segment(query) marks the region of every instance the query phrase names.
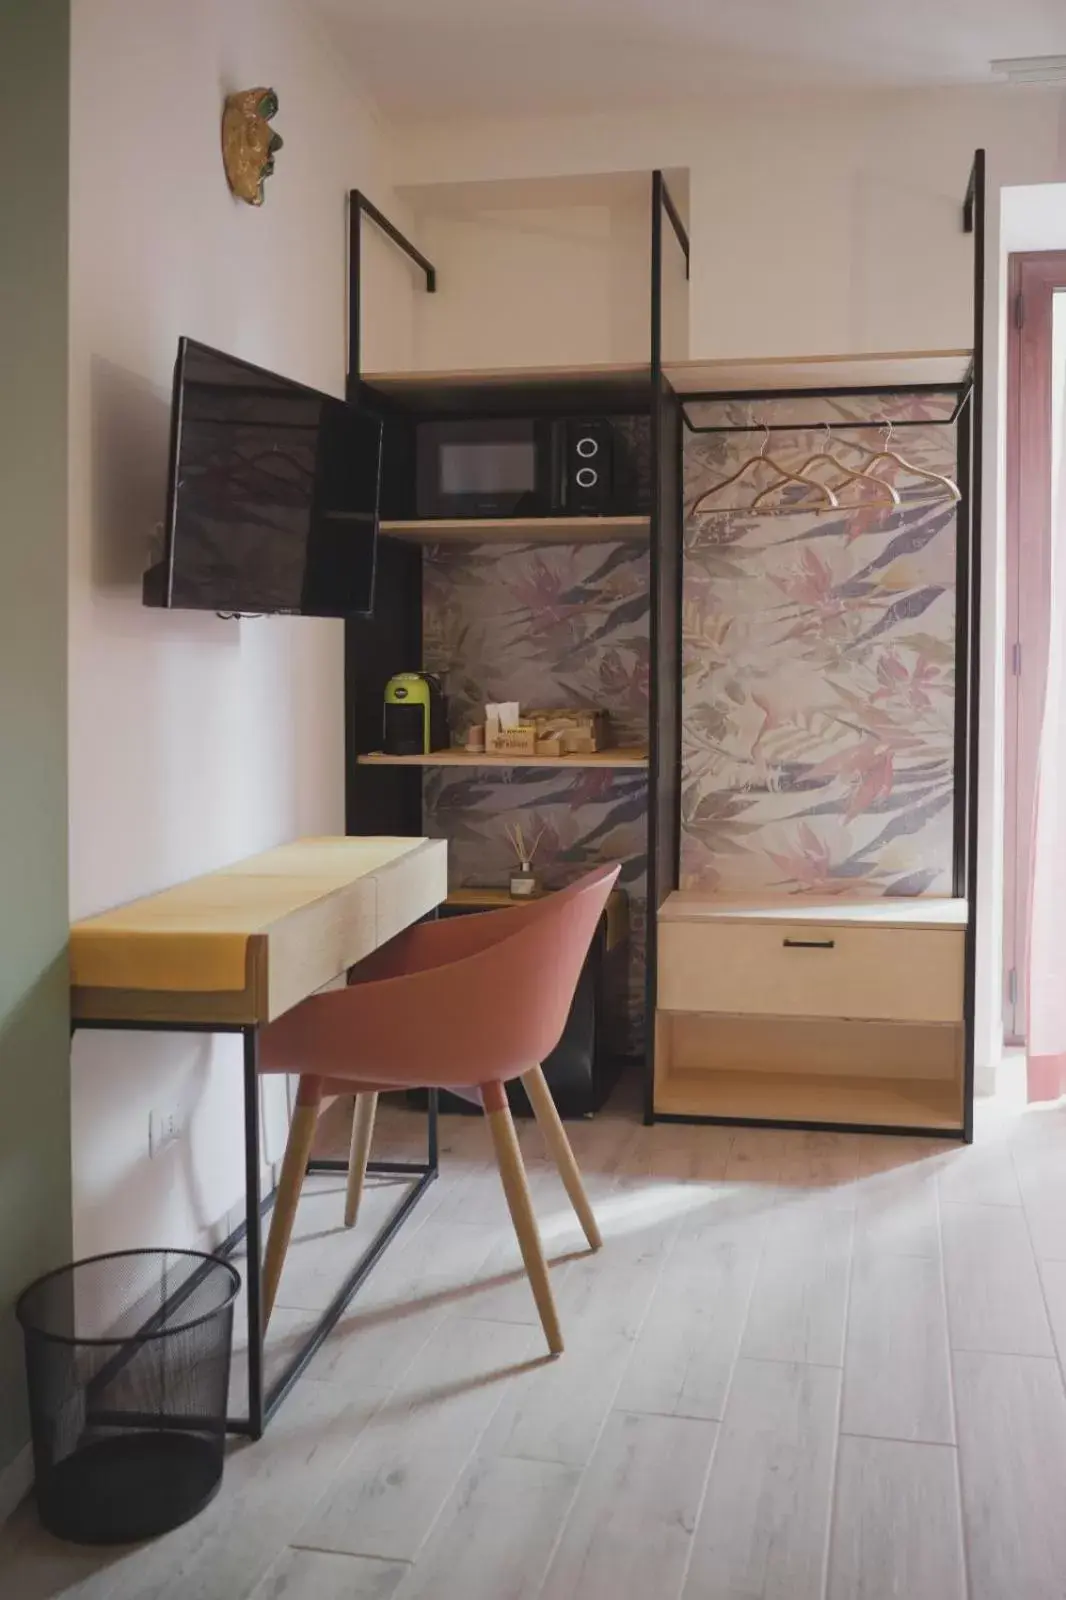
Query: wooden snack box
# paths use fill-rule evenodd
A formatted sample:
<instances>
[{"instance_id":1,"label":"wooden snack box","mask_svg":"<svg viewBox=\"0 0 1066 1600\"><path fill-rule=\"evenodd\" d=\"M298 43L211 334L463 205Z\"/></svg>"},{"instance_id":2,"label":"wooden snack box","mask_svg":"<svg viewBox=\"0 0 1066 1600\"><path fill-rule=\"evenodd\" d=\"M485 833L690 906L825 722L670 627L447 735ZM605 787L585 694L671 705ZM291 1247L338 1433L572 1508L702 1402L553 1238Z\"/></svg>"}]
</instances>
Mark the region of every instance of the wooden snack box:
<instances>
[{"instance_id":1,"label":"wooden snack box","mask_svg":"<svg viewBox=\"0 0 1066 1600\"><path fill-rule=\"evenodd\" d=\"M495 755L560 757L592 754L609 747L609 720L606 711L561 708L548 710L531 710L525 713L518 727L492 733L486 728L486 753Z\"/></svg>"},{"instance_id":2,"label":"wooden snack box","mask_svg":"<svg viewBox=\"0 0 1066 1600\"><path fill-rule=\"evenodd\" d=\"M525 715L536 731L536 754L549 756L588 755L607 748L610 742L608 716L605 711L563 708L554 710L531 710Z\"/></svg>"}]
</instances>

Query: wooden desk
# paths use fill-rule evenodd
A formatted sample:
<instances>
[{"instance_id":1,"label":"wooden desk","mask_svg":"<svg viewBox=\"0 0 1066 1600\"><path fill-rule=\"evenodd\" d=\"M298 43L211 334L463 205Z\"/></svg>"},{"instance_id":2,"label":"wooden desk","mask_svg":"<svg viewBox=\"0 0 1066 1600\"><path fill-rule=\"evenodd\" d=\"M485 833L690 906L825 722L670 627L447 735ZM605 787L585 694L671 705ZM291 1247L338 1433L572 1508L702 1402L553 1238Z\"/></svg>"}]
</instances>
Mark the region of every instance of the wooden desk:
<instances>
[{"instance_id":1,"label":"wooden desk","mask_svg":"<svg viewBox=\"0 0 1066 1600\"><path fill-rule=\"evenodd\" d=\"M258 1066L258 1029L335 979L405 928L436 909L448 894L446 842L417 838L312 838L284 846L73 925L70 944L72 1028L241 1033L244 1043L244 1117L246 1222L219 1252L226 1253L247 1237L248 1419L228 1419L229 1429L257 1436L341 1314L352 1295L436 1173L436 1105L431 1099L428 1161L424 1164L385 1164L376 1170L405 1171L418 1181L349 1276L332 1303L266 1395L262 1377L260 1141Z\"/></svg>"},{"instance_id":2,"label":"wooden desk","mask_svg":"<svg viewBox=\"0 0 1066 1600\"><path fill-rule=\"evenodd\" d=\"M347 970L407 926L434 909L447 895L446 843L427 839L347 838L309 839L281 847L73 925L71 932L72 1015L76 1021L116 1019L169 1023L259 1024L269 1022Z\"/></svg>"}]
</instances>

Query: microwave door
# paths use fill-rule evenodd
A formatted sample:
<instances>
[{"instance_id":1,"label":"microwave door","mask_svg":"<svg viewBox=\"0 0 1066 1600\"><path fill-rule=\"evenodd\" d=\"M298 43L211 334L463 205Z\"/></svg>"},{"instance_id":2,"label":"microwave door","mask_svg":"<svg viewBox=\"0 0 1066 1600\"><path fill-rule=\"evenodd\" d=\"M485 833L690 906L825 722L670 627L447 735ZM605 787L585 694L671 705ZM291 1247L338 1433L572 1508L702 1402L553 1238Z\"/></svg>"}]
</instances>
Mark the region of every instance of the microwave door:
<instances>
[{"instance_id":1,"label":"microwave door","mask_svg":"<svg viewBox=\"0 0 1066 1600\"><path fill-rule=\"evenodd\" d=\"M537 480L536 443L531 438L511 441L455 441L441 443L439 459L439 478L442 497L493 510L502 506L520 508L536 494Z\"/></svg>"},{"instance_id":2,"label":"microwave door","mask_svg":"<svg viewBox=\"0 0 1066 1600\"><path fill-rule=\"evenodd\" d=\"M481 419L471 422L422 424L418 429L417 450L418 515L429 517L504 517L546 515L552 510L552 462L551 431L532 421Z\"/></svg>"}]
</instances>

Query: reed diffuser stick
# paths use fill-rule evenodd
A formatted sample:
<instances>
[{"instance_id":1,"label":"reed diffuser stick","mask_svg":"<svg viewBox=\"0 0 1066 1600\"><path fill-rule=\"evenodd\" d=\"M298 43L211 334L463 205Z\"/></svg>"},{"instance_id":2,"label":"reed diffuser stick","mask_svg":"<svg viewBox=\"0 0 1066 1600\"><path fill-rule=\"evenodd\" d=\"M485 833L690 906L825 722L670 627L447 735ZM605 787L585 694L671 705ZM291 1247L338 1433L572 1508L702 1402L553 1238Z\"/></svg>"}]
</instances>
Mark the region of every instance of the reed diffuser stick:
<instances>
[{"instance_id":1,"label":"reed diffuser stick","mask_svg":"<svg viewBox=\"0 0 1066 1600\"><path fill-rule=\"evenodd\" d=\"M531 866L537 849L545 831L543 827L539 829L531 843L527 846L525 835L520 823L507 824L506 832L510 843L522 868L527 871Z\"/></svg>"}]
</instances>

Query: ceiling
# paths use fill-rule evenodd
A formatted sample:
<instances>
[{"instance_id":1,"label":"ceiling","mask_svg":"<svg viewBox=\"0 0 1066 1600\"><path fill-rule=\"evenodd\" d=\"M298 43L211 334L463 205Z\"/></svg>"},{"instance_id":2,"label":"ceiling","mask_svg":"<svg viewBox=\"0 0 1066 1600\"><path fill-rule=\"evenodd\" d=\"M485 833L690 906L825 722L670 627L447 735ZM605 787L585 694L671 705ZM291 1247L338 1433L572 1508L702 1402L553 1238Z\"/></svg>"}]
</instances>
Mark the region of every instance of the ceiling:
<instances>
[{"instance_id":1,"label":"ceiling","mask_svg":"<svg viewBox=\"0 0 1066 1600\"><path fill-rule=\"evenodd\" d=\"M697 100L730 88L908 86L991 83L990 59L1066 54L1066 0L314 0L360 81L388 115L419 118L607 110Z\"/></svg>"}]
</instances>

